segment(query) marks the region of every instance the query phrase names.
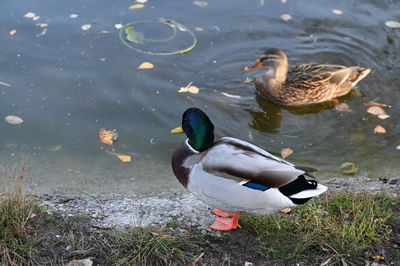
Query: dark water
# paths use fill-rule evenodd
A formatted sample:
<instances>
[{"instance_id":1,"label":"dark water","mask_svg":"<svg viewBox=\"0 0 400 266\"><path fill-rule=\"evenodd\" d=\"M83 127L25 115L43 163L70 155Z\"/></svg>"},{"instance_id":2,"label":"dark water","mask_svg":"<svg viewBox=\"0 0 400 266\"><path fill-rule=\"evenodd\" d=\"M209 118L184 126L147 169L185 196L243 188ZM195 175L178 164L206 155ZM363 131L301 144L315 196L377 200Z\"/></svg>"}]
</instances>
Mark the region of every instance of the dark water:
<instances>
[{"instance_id":1,"label":"dark water","mask_svg":"<svg viewBox=\"0 0 400 266\"><path fill-rule=\"evenodd\" d=\"M21 163L28 165L26 176L34 190L42 192L64 191L73 192L87 191L92 192L146 193L179 187L170 169L170 155L183 137L169 134L169 129L179 125L182 113L187 107L196 106L206 111L216 126L216 135L221 136L229 135L249 141L277 155L283 147L290 147L296 152L288 158L295 163L318 167L325 176L340 175L340 163L347 161L357 164L361 173L369 176L398 175L400 154L399 101L400 65L398 53L400 46L400 29L390 29L383 24L388 20L400 20L400 2L375 0L353 1L289 1L285 4L278 1L208 1L207 7L200 7L189 1L173 1L149 0L142 9L128 10L133 1L21 1L1 0L0 5L0 82L12 85L0 85L0 164L5 169L12 169ZM330 104L308 108L281 108L255 96L253 84L245 83L246 78L252 78L256 73L247 73L242 70L258 57L265 47L278 47L285 51L292 63L308 62L368 66L374 70L359 84L358 89L342 99L354 111L350 113L337 112ZM199 44L190 52L182 55L162 56L145 55L128 49L119 39L115 24L158 18L173 19L195 32ZM372 100L392 105L387 111L391 118L381 120L366 113L366 108L362 104ZM115 129L119 132L119 139L114 149L99 142L97 135L100 128ZM198 94L178 93L180 87L186 86L190 82L201 89ZM24 119L24 124L8 125L2 118L8 115L17 115ZM113 153L132 154L132 163L120 163ZM155 68L146 70L135 69L144 61L152 62ZM22 16L30 10L41 17L36 22ZM386 128L387 134L373 134L373 128L379 124ZM43 33L36 23L48 23L47 32ZM292 16L292 21L283 21L280 16L286 13ZM93 25L87 32L80 28L85 24ZM332 13L332 9L343 10L342 16ZM223 92L239 96L235 98L224 96ZM18 30L12 37L8 32L12 29ZM77 18L71 19L70 14L79 14ZM202 27L204 31L196 31L195 27Z\"/></svg>"}]
</instances>

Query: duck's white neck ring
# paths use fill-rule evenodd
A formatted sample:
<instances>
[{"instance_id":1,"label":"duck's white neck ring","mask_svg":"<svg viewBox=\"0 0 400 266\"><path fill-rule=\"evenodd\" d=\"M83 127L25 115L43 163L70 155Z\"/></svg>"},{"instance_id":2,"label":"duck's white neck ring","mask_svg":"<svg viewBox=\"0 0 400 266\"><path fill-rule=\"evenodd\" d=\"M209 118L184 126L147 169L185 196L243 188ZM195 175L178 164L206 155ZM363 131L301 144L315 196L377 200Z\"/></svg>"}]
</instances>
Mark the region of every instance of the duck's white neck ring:
<instances>
[{"instance_id":1,"label":"duck's white neck ring","mask_svg":"<svg viewBox=\"0 0 400 266\"><path fill-rule=\"evenodd\" d=\"M191 146L188 141L190 140L188 139L186 139L185 143L188 148L193 152L195 153L199 153L199 151L198 151L191 147Z\"/></svg>"}]
</instances>

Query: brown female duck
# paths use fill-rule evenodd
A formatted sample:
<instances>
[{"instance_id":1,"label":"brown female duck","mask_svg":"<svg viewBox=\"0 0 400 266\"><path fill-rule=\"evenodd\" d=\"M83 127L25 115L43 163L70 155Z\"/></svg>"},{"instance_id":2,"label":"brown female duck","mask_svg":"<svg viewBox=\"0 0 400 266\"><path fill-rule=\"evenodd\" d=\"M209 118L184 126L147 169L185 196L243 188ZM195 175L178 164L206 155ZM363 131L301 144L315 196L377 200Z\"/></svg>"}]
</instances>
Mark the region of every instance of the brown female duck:
<instances>
[{"instance_id":1,"label":"brown female duck","mask_svg":"<svg viewBox=\"0 0 400 266\"><path fill-rule=\"evenodd\" d=\"M289 66L287 57L284 52L279 49L271 48L265 51L252 67L246 67L245 70L249 71L261 68L267 71L257 76L255 80L256 89L259 95L270 101L283 105L304 105L320 103L346 94L362 79L372 70L372 69L355 66L347 67L339 65L309 64L304 64Z\"/></svg>"}]
</instances>

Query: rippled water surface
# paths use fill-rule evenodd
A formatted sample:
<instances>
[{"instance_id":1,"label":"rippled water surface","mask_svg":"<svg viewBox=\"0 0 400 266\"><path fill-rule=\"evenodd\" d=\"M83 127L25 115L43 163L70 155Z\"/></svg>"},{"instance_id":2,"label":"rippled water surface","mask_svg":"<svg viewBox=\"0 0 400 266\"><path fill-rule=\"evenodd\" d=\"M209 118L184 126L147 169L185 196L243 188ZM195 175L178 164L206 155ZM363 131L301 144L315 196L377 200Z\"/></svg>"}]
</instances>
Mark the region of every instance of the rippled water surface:
<instances>
[{"instance_id":1,"label":"rippled water surface","mask_svg":"<svg viewBox=\"0 0 400 266\"><path fill-rule=\"evenodd\" d=\"M400 20L400 2L379 0L339 1L247 1L209 0L207 6L199 7L191 1L171 1L149 0L142 9L129 10L134 1L64 1L2 0L0 4L0 117L0 164L5 169L11 169L22 163L27 165L26 178L35 191L51 193L55 191L80 192L115 192L131 194L163 191L180 187L170 169L170 155L183 137L169 134L169 129L179 125L182 113L187 107L196 106L206 111L216 126L216 135L223 136L227 135L250 141L277 155L283 147L290 147L296 152L288 158L293 162L318 167L325 176L340 175L340 163L348 161L357 164L361 172L369 176L394 175L399 174L400 116L400 65L398 53L400 49L400 29L390 29L383 24L388 20ZM305 108L281 108L255 96L253 84L244 82L258 73L246 72L242 69L255 60L266 47L278 47L286 52L291 63L310 62L367 66L374 70L352 92L341 100L349 105L353 112L338 112L332 105L327 104ZM172 19L186 26L196 34L198 42L193 50L182 55L154 56L139 53L127 48L119 39L119 32L113 25L161 18ZM392 105L386 111L391 118L381 120L367 113L363 102L376 101ZM114 149L98 141L99 128L116 129L120 135ZM177 93L180 87L186 86L190 82L200 88L199 94ZM8 115L17 115L25 121L19 125L10 125L2 119ZM132 155L132 163L121 163L114 153ZM138 70L136 66L145 61L153 62L154 69ZM379 124L386 128L386 134L374 134L373 130ZM22 16L29 11L41 16L37 21ZM279 17L283 14L290 14L293 20L285 21ZM47 31L43 31L36 23L48 23ZM80 29L85 23L93 25L87 32ZM341 15L333 14L332 9L344 11ZM223 92L240 97L226 97ZM71 18L70 14L78 14L78 18ZM8 34L15 28L16 34Z\"/></svg>"}]
</instances>

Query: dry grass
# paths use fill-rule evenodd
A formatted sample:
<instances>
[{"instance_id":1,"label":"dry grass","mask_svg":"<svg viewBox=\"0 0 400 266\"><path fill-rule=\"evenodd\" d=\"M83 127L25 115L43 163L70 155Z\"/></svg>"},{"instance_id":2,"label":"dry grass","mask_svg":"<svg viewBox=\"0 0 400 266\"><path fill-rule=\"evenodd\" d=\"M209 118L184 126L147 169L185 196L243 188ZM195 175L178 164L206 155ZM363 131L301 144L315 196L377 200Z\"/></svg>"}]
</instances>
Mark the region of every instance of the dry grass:
<instances>
[{"instance_id":1,"label":"dry grass","mask_svg":"<svg viewBox=\"0 0 400 266\"><path fill-rule=\"evenodd\" d=\"M13 177L6 173L8 179L12 179L12 184L11 189L0 194L0 262L5 265L20 265L25 263L36 255L34 249L32 249L33 244L33 240L28 231L29 231L28 225L31 217L34 216L35 211L38 207L37 202L30 197L25 195L23 191L23 181L24 167L21 167L17 176L13 178Z\"/></svg>"}]
</instances>

